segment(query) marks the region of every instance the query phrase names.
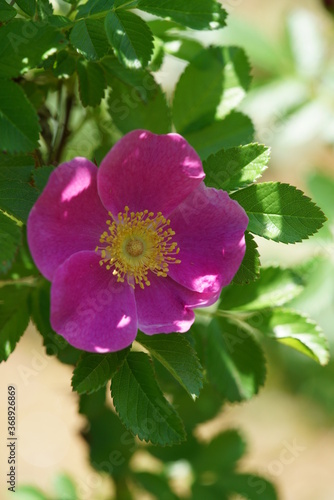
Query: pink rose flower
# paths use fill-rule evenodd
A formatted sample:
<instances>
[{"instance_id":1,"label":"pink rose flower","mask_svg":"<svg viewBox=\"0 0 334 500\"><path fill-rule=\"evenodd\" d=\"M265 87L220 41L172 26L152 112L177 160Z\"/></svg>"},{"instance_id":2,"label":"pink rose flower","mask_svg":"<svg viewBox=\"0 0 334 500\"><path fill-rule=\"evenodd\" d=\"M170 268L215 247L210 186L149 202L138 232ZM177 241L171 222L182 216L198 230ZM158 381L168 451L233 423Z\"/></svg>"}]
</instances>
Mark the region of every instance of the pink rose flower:
<instances>
[{"instance_id":1,"label":"pink rose flower","mask_svg":"<svg viewBox=\"0 0 334 500\"><path fill-rule=\"evenodd\" d=\"M86 158L76 158L58 166L52 174L43 192L32 209L28 221L28 242L34 260L41 273L51 282L51 323L54 330L74 346L85 351L102 353L120 350L130 345L136 337L138 328L148 335L159 333L186 332L194 321L194 308L211 305L218 299L223 287L229 284L240 266L245 252L244 234L249 220L243 209L224 192L205 187L203 180L205 176L200 159L192 147L178 134L156 135L144 130L136 130L126 135L111 149L98 168Z\"/></svg>"}]
</instances>

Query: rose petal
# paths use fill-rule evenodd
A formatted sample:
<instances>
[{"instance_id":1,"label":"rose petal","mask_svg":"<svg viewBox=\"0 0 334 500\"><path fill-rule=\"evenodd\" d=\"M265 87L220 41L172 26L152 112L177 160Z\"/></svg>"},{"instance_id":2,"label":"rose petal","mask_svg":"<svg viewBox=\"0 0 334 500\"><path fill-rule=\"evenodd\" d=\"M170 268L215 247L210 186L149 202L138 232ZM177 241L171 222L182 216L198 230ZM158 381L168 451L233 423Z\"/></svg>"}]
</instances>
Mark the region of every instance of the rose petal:
<instances>
[{"instance_id":1,"label":"rose petal","mask_svg":"<svg viewBox=\"0 0 334 500\"><path fill-rule=\"evenodd\" d=\"M142 211L146 209L155 213L160 211L166 216L196 188L204 177L204 174L200 158L191 146L179 134L157 135L141 130L136 130L121 138L103 160L99 169L98 178L98 188L101 199L105 206L114 214L124 211L124 206L129 206L130 210L135 212Z\"/></svg>"},{"instance_id":2,"label":"rose petal","mask_svg":"<svg viewBox=\"0 0 334 500\"><path fill-rule=\"evenodd\" d=\"M73 255L58 268L55 274L51 290L51 324L55 331L61 335L72 345L85 351L101 353L118 351L130 345L137 335L137 325L136 308L133 290L128 284L118 283L112 272L99 265L99 257L93 252L84 251Z\"/></svg>"},{"instance_id":3,"label":"rose petal","mask_svg":"<svg viewBox=\"0 0 334 500\"><path fill-rule=\"evenodd\" d=\"M169 217L171 221L170 227L176 232L174 239L178 244L180 251L178 258L182 260L180 264L171 264L169 268L169 276L182 285L198 292L216 293L231 282L243 259L245 251L245 244L244 233L248 224L248 218L242 207L235 201L230 199L227 193L213 188L206 188L203 182Z\"/></svg>"},{"instance_id":4,"label":"rose petal","mask_svg":"<svg viewBox=\"0 0 334 500\"><path fill-rule=\"evenodd\" d=\"M182 332L188 331L194 321L195 317L191 308L208 306L215 302L219 296L212 294L200 294L183 287L168 277L158 277L151 273L149 279L151 284L143 289L136 286L135 291L135 298L137 307L138 323L138 328L148 335L159 333Z\"/></svg>"},{"instance_id":5,"label":"rose petal","mask_svg":"<svg viewBox=\"0 0 334 500\"><path fill-rule=\"evenodd\" d=\"M106 222L108 215L99 198L97 191L97 167L86 158L75 158L69 162L59 165L51 175L46 187L31 211L27 222L28 242L33 258L40 271L47 279L51 280L58 266L64 262L70 255L83 250L94 250L99 241L100 236L106 228Z\"/></svg>"}]
</instances>

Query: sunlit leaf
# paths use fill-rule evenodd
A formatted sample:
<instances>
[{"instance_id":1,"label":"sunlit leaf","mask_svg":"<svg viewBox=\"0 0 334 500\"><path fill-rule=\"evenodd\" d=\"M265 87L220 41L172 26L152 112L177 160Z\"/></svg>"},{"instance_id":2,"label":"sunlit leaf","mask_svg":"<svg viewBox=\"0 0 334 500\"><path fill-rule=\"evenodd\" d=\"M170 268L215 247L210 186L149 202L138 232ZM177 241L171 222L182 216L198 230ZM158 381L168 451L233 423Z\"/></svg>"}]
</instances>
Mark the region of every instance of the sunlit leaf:
<instances>
[{"instance_id":1,"label":"sunlit leaf","mask_svg":"<svg viewBox=\"0 0 334 500\"><path fill-rule=\"evenodd\" d=\"M108 13L105 19L105 27L108 39L121 63L127 67L134 68L146 67L153 53L153 36L146 22L136 15L130 12L120 10Z\"/></svg>"},{"instance_id":2,"label":"sunlit leaf","mask_svg":"<svg viewBox=\"0 0 334 500\"><path fill-rule=\"evenodd\" d=\"M307 238L319 230L325 222L326 218L320 209L306 196L299 190L293 186L276 182L265 182L267 183L254 184L244 189L233 193L232 198L239 202L241 206L245 209L249 218L248 230L253 233L258 235L278 242L289 243L295 243Z\"/></svg>"},{"instance_id":3,"label":"sunlit leaf","mask_svg":"<svg viewBox=\"0 0 334 500\"><path fill-rule=\"evenodd\" d=\"M201 53L189 64L180 78L175 91L173 103L173 121L178 132L184 134L201 129L211 124L214 120L217 108L220 102L223 88L223 74L224 62L219 48L209 48Z\"/></svg>"},{"instance_id":4,"label":"sunlit leaf","mask_svg":"<svg viewBox=\"0 0 334 500\"><path fill-rule=\"evenodd\" d=\"M228 191L234 190L252 183L258 179L266 168L270 157L270 150L263 145L257 144L248 144L248 145L236 147L228 149L223 149L212 155L203 163L203 167L206 174L205 184L209 186Z\"/></svg>"},{"instance_id":5,"label":"sunlit leaf","mask_svg":"<svg viewBox=\"0 0 334 500\"><path fill-rule=\"evenodd\" d=\"M98 60L108 53L109 45L107 37L105 33L103 19L89 19L83 19L77 22L71 32L70 36L70 40L72 44L77 50L80 53L90 60Z\"/></svg>"},{"instance_id":6,"label":"sunlit leaf","mask_svg":"<svg viewBox=\"0 0 334 500\"><path fill-rule=\"evenodd\" d=\"M205 0L205 3L201 0L191 0L191 2L182 2L179 0L138 0L138 8L145 11L160 17L169 18L181 24L197 30L223 27L225 25L226 13L221 6L216 0Z\"/></svg>"},{"instance_id":7,"label":"sunlit leaf","mask_svg":"<svg viewBox=\"0 0 334 500\"><path fill-rule=\"evenodd\" d=\"M221 298L220 308L227 310L242 310L246 311L253 310L261 310L265 308L273 307L282 305L291 300L301 293L303 289L303 282L298 274L289 269L283 269L279 267L269 267L261 269L260 278L242 289L242 294L240 287L234 284L223 290Z\"/></svg>"},{"instance_id":8,"label":"sunlit leaf","mask_svg":"<svg viewBox=\"0 0 334 500\"><path fill-rule=\"evenodd\" d=\"M276 308L268 311L263 311L253 319L249 318L249 323L255 328L268 336L276 339L280 342L299 351L304 354L310 357L321 364L327 364L329 357L329 351L327 341L320 328L316 323L306 316L298 312L287 309Z\"/></svg>"},{"instance_id":9,"label":"sunlit leaf","mask_svg":"<svg viewBox=\"0 0 334 500\"><path fill-rule=\"evenodd\" d=\"M185 137L188 141L196 150L202 159L206 159L209 155L214 154L225 148L230 148L251 143L254 138L254 127L249 117L239 112L233 111L223 119L214 122L210 125L200 130L185 134Z\"/></svg>"}]
</instances>

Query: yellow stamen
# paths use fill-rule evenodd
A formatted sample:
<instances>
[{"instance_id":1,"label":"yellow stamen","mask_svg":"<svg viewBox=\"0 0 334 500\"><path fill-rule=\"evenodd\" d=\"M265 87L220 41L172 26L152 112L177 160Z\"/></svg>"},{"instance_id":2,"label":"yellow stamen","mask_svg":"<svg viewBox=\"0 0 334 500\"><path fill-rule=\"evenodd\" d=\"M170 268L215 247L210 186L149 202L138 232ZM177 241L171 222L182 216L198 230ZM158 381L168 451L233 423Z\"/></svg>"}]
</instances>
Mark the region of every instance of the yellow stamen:
<instances>
[{"instance_id":1,"label":"yellow stamen","mask_svg":"<svg viewBox=\"0 0 334 500\"><path fill-rule=\"evenodd\" d=\"M180 252L177 243L172 241L175 233L169 226L170 222L159 212L155 215L147 210L140 212L129 212L129 207L125 207L124 212L119 214L115 217L109 213L111 219L107 221L108 231L104 231L100 238L100 245L95 250L101 254L100 265L105 265L107 270L112 270L113 274L117 276L117 281L124 282L126 277L128 283L134 288L137 283L143 290L144 285L150 286L148 276L149 270L160 277L166 277L169 271L169 264L177 264L182 262L174 257Z\"/></svg>"}]
</instances>

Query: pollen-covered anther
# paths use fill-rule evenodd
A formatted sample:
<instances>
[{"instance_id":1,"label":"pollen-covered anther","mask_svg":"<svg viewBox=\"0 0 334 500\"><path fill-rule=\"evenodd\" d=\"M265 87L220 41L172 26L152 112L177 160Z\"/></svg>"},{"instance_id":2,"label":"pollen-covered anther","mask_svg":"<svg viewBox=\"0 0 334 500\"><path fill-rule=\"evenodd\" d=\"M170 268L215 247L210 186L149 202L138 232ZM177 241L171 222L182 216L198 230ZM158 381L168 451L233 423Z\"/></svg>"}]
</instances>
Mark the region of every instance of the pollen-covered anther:
<instances>
[{"instance_id":1,"label":"pollen-covered anther","mask_svg":"<svg viewBox=\"0 0 334 500\"><path fill-rule=\"evenodd\" d=\"M100 266L106 265L106 269L111 270L119 282L127 281L133 288L138 285L143 289L145 285L150 286L148 275L149 271L160 277L167 277L170 264L179 264L181 261L175 257L180 250L177 244L173 239L175 233L170 227L170 220L166 220L160 211L155 215L147 210L140 212L130 212L126 205L123 213L119 212L116 217L109 213L110 218L106 222L109 229L101 234L100 243L95 249L100 255Z\"/></svg>"}]
</instances>

